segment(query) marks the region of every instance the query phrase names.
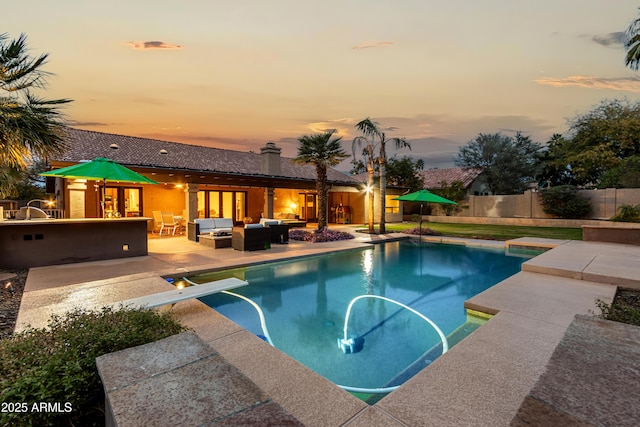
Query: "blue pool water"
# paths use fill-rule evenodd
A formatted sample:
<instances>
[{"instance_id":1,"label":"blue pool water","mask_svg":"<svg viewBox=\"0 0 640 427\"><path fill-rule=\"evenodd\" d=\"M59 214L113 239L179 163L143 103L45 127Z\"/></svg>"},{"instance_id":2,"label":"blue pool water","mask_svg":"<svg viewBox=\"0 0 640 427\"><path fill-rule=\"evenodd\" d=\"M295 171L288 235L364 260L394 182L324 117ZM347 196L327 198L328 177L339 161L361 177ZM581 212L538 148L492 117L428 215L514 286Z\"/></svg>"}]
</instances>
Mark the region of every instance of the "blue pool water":
<instances>
[{"instance_id":1,"label":"blue pool water","mask_svg":"<svg viewBox=\"0 0 640 427\"><path fill-rule=\"evenodd\" d=\"M260 306L264 316L265 332L255 307L237 296L219 293L200 299L205 303L256 335L269 337L274 346L336 384L352 388L375 389L397 386L442 354L443 344L435 328L422 317L432 321L449 339L449 345L453 345L481 324L468 319L462 302L518 272L525 258L506 255L504 251L460 246L397 241L373 246L368 249L350 251L210 273L188 278L198 283L232 277L248 281L249 285L231 291L252 300ZM347 327L347 338L356 348L342 348L338 345L344 339L345 317L350 302L360 295L377 295L386 299L364 298L353 301ZM421 317L397 304L403 304L420 313Z\"/></svg>"}]
</instances>

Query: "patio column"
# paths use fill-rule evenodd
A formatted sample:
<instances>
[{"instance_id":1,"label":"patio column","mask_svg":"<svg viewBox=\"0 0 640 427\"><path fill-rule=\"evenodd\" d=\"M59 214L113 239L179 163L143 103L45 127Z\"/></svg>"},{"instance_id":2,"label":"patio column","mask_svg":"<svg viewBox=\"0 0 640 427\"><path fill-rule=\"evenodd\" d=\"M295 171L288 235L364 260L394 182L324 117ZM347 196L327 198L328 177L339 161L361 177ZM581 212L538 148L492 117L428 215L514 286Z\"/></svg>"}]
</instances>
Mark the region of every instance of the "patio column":
<instances>
[{"instance_id":1,"label":"patio column","mask_svg":"<svg viewBox=\"0 0 640 427\"><path fill-rule=\"evenodd\" d=\"M185 203L186 217L187 221L192 222L198 217L198 201L197 197L198 191L198 184L192 183L187 183L185 190Z\"/></svg>"},{"instance_id":2,"label":"patio column","mask_svg":"<svg viewBox=\"0 0 640 427\"><path fill-rule=\"evenodd\" d=\"M265 203L263 213L264 218L274 218L274 188L269 187L265 189Z\"/></svg>"}]
</instances>

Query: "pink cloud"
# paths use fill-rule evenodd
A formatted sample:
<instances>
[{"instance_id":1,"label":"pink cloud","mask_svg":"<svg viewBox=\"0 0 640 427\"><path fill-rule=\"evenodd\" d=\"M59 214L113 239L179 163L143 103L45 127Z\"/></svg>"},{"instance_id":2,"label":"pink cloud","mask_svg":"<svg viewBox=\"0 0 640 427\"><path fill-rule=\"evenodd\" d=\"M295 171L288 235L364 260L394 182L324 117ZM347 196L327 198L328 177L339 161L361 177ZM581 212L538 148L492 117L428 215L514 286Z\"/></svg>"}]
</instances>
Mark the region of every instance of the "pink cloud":
<instances>
[{"instance_id":1,"label":"pink cloud","mask_svg":"<svg viewBox=\"0 0 640 427\"><path fill-rule=\"evenodd\" d=\"M635 92L640 92L640 78L636 77L628 77L608 78L588 76L571 76L564 78L540 78L535 80L536 83L543 85L548 85L558 87L576 86L580 87L598 89L605 89Z\"/></svg>"},{"instance_id":2,"label":"pink cloud","mask_svg":"<svg viewBox=\"0 0 640 427\"><path fill-rule=\"evenodd\" d=\"M182 49L182 46L159 41L134 42L131 41L126 44L137 50L161 49Z\"/></svg>"},{"instance_id":3,"label":"pink cloud","mask_svg":"<svg viewBox=\"0 0 640 427\"><path fill-rule=\"evenodd\" d=\"M383 41L379 42L365 42L358 45L352 47L352 49L357 50L363 49L374 48L389 46L394 44L393 42L387 41Z\"/></svg>"}]
</instances>

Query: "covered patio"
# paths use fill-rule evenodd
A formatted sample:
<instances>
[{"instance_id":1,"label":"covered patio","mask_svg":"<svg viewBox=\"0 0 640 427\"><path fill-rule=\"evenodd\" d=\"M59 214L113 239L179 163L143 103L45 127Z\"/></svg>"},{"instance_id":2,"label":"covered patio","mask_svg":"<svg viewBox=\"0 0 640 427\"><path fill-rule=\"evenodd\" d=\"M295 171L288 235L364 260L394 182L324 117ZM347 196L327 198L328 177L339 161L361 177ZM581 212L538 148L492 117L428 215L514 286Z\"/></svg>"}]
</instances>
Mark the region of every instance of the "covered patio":
<instances>
[{"instance_id":1,"label":"covered patio","mask_svg":"<svg viewBox=\"0 0 640 427\"><path fill-rule=\"evenodd\" d=\"M50 160L51 169L61 168L101 157L110 159L160 184L158 185L129 184L114 181L101 188L102 182L78 179L50 178L47 183L48 192L53 194L57 207L64 210L65 218L102 218L102 205L108 218L141 217L153 218L153 211L171 212L188 222L198 218L231 218L236 225L259 221L262 217L317 223L318 199L315 188L316 180L315 168L310 165L301 165L281 156L281 149L271 142L265 144L258 153L226 150L208 147L74 129L68 130L69 148L64 154ZM327 211L329 223L364 223L367 210L364 186L357 178L330 168L328 172L329 190ZM390 189L389 194L400 194L401 190Z\"/></svg>"}]
</instances>

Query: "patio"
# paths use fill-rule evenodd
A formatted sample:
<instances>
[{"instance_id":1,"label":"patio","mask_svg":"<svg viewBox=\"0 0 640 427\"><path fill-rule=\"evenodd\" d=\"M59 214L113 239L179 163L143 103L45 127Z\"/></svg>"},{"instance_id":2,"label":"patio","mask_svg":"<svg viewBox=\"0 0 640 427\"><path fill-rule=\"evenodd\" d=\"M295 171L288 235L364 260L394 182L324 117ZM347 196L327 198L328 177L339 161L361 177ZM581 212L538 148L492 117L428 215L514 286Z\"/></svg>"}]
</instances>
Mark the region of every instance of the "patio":
<instances>
[{"instance_id":1,"label":"patio","mask_svg":"<svg viewBox=\"0 0 640 427\"><path fill-rule=\"evenodd\" d=\"M341 425L509 425L547 367L554 351L577 314L586 314L595 309L595 298L611 301L617 285L640 288L640 247L596 242L556 241L554 249L524 264L523 271L468 301L467 307L496 314L493 319L403 386L373 406L369 406L335 386L197 301L187 301L176 304L172 309L184 324L191 328L212 354L216 354L266 394L269 400L304 424L312 426ZM290 241L289 245L273 245L271 250L245 253L229 249L211 249L181 237L149 239L149 256L133 258L36 268L30 271L16 328L20 330L28 324L43 326L50 315L80 305L93 307L173 289L161 276L188 274L199 271L331 251L361 248L373 239L384 240L398 235L381 236L361 234L355 240L314 244ZM594 424L622 425L609 408L619 407L633 412L635 405L625 403L634 395L601 387L598 393L583 393L586 388L577 387L578 397L592 399L584 404L598 409ZM503 245L499 242L436 237L429 240L458 244ZM179 413L179 408L162 400L148 405ZM615 342L624 351L639 351L636 343ZM540 246L546 242L517 240L517 245ZM598 372L592 370L588 378L597 378ZM124 407L113 411L124 414Z\"/></svg>"}]
</instances>

